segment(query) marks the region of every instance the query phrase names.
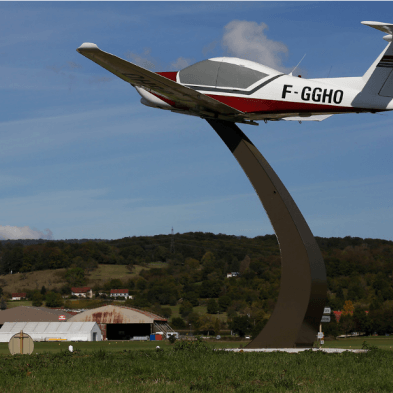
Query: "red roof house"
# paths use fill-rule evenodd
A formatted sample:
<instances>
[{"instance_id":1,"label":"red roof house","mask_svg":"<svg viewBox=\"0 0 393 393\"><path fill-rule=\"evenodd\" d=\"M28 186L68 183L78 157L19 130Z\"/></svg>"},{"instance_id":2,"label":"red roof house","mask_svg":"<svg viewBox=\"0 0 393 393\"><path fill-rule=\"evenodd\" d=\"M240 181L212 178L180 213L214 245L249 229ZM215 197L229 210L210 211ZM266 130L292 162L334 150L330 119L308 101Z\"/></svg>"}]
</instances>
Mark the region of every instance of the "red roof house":
<instances>
[{"instance_id":1,"label":"red roof house","mask_svg":"<svg viewBox=\"0 0 393 393\"><path fill-rule=\"evenodd\" d=\"M116 298L120 296L122 296L126 298L126 299L131 298L132 300L132 296L129 295L129 290L127 289L111 289L110 293L110 297L114 297Z\"/></svg>"},{"instance_id":2,"label":"red roof house","mask_svg":"<svg viewBox=\"0 0 393 393\"><path fill-rule=\"evenodd\" d=\"M72 289L71 287L72 295L83 297L93 298L92 297L92 289L89 287L73 287Z\"/></svg>"},{"instance_id":3,"label":"red roof house","mask_svg":"<svg viewBox=\"0 0 393 393\"><path fill-rule=\"evenodd\" d=\"M12 300L22 300L20 299L26 298L26 293L12 293L11 296L12 296Z\"/></svg>"}]
</instances>

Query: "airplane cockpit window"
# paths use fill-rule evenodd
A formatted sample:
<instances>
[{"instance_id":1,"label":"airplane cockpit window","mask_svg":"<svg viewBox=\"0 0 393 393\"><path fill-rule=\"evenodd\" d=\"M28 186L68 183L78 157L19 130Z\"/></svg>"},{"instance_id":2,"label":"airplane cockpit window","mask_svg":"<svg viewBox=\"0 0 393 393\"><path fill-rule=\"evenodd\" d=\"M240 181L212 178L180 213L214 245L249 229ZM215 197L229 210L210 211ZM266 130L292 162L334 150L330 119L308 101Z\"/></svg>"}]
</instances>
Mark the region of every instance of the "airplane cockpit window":
<instances>
[{"instance_id":1,"label":"airplane cockpit window","mask_svg":"<svg viewBox=\"0 0 393 393\"><path fill-rule=\"evenodd\" d=\"M242 66L230 63L207 60L205 60L190 66L180 71L179 74L180 82L184 84L189 84L206 86L227 87L245 89L259 80L266 77L267 74Z\"/></svg>"},{"instance_id":2,"label":"airplane cockpit window","mask_svg":"<svg viewBox=\"0 0 393 393\"><path fill-rule=\"evenodd\" d=\"M215 86L217 78L218 71L221 63L213 61L208 60L204 60L188 67L180 71L179 74L180 82L184 84L191 84L211 86Z\"/></svg>"},{"instance_id":3,"label":"airplane cockpit window","mask_svg":"<svg viewBox=\"0 0 393 393\"><path fill-rule=\"evenodd\" d=\"M259 80L267 76L267 74L251 69L246 67L228 63L221 62L218 74L217 83L217 87L229 87L245 89Z\"/></svg>"}]
</instances>

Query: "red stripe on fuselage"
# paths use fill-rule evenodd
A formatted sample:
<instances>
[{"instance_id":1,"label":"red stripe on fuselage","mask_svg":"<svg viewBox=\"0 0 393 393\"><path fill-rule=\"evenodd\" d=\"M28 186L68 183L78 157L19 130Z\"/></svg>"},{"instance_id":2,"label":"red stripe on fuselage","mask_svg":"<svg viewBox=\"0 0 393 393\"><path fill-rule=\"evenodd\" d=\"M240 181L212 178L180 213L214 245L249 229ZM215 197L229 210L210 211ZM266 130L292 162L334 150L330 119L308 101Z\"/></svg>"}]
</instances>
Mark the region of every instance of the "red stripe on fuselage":
<instances>
[{"instance_id":1,"label":"red stripe on fuselage","mask_svg":"<svg viewBox=\"0 0 393 393\"><path fill-rule=\"evenodd\" d=\"M245 113L285 113L292 112L296 113L309 112L357 112L363 110L352 107L345 107L329 105L293 102L287 101L268 100L239 97L207 94L210 97L229 106Z\"/></svg>"},{"instance_id":2,"label":"red stripe on fuselage","mask_svg":"<svg viewBox=\"0 0 393 393\"><path fill-rule=\"evenodd\" d=\"M166 77L166 78L176 82L177 73L179 72L157 72L157 74L162 76Z\"/></svg>"}]
</instances>

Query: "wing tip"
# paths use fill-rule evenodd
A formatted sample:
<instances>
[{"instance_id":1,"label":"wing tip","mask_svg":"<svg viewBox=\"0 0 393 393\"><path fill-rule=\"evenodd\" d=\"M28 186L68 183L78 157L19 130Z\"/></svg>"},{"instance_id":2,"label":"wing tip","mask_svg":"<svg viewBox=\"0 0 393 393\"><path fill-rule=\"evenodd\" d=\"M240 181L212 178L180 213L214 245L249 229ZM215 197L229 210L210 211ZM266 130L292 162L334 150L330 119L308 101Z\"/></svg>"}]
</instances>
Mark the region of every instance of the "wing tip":
<instances>
[{"instance_id":1,"label":"wing tip","mask_svg":"<svg viewBox=\"0 0 393 393\"><path fill-rule=\"evenodd\" d=\"M93 43L84 42L79 48L77 48L78 53L79 52L85 50L97 50L99 49L97 45Z\"/></svg>"}]
</instances>

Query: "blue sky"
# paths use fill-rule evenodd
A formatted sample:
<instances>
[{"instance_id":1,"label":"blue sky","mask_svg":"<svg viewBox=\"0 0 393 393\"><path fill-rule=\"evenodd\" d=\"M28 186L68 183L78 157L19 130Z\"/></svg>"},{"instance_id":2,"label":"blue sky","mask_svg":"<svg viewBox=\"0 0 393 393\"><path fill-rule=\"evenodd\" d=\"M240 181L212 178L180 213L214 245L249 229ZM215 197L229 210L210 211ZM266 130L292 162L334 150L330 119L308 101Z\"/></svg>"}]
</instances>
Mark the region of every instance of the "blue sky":
<instances>
[{"instance_id":1,"label":"blue sky","mask_svg":"<svg viewBox=\"0 0 393 393\"><path fill-rule=\"evenodd\" d=\"M385 47L383 33L360 24L364 19L393 23L393 2L24 2L0 2L0 225L0 237L50 237L54 239L87 238L115 239L130 236L168 234L173 226L175 232L201 231L251 237L273 233L270 223L250 183L227 148L204 120L146 107L140 104L140 97L132 87L76 52L82 42L94 42L103 50L158 71L166 71L211 57L244 53L253 60L271 59L281 70L290 70L306 55L300 67L301 73L308 78L350 76L361 76ZM314 235L325 237L358 236L393 240L393 158L393 113L382 114L336 115L320 123L274 122L255 127L244 125L240 126L277 172L302 212ZM237 29L227 30L230 24L249 26L254 36L240 37ZM248 55L243 48L253 48Z\"/></svg>"}]
</instances>

